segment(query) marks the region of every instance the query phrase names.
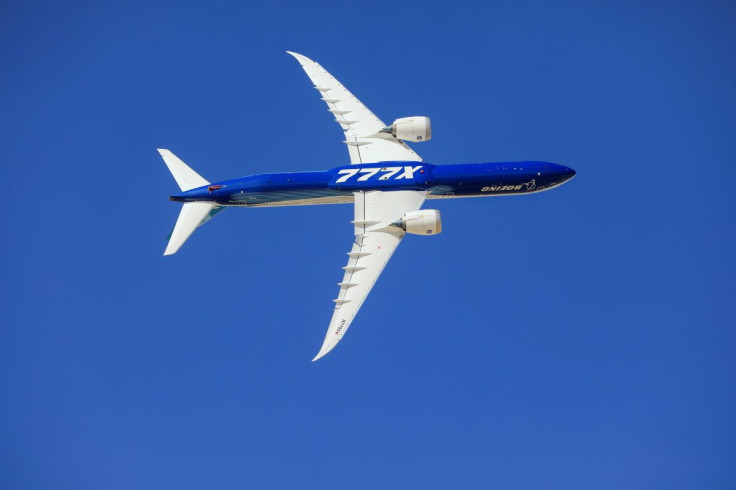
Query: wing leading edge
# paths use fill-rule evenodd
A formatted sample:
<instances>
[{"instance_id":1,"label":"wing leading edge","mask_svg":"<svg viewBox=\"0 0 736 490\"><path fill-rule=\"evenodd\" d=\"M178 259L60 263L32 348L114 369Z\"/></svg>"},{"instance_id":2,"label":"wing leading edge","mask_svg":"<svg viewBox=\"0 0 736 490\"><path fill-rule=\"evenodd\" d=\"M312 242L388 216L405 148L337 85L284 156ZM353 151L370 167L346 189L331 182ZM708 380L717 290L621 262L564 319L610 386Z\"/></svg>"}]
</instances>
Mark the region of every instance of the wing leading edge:
<instances>
[{"instance_id":1,"label":"wing leading edge","mask_svg":"<svg viewBox=\"0 0 736 490\"><path fill-rule=\"evenodd\" d=\"M387 126L337 80L319 64L300 54L286 51L297 59L312 82L321 95L321 99L327 104L328 110L335 118L342 128L352 164L371 163L385 161L421 161L420 157L402 141L397 139L391 134L380 132Z\"/></svg>"}]
</instances>

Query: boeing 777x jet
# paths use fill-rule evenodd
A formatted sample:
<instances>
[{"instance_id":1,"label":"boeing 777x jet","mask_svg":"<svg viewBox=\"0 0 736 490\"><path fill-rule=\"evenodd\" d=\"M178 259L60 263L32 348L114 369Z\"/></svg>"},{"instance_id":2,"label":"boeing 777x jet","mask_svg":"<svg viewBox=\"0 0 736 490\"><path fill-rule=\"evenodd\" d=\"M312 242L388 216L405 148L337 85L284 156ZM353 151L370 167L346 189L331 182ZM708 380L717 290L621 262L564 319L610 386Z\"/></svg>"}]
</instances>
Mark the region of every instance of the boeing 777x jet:
<instances>
[{"instance_id":1,"label":"boeing 777x jet","mask_svg":"<svg viewBox=\"0 0 736 490\"><path fill-rule=\"evenodd\" d=\"M563 165L538 161L437 165L424 162L405 142L424 142L431 138L430 120L426 117L399 118L387 126L319 64L300 54L288 52L297 59L344 133L351 164L324 171L261 174L213 183L208 182L167 149L158 150L182 191L169 199L184 203L164 255L174 255L195 229L229 206L254 207L352 203L354 207L354 239L339 287L332 318L321 348L313 360L320 359L333 349L345 334L375 283L405 234L434 235L443 231L439 210L421 209L426 199L497 196L536 193L556 187L571 179L576 172Z\"/></svg>"}]
</instances>

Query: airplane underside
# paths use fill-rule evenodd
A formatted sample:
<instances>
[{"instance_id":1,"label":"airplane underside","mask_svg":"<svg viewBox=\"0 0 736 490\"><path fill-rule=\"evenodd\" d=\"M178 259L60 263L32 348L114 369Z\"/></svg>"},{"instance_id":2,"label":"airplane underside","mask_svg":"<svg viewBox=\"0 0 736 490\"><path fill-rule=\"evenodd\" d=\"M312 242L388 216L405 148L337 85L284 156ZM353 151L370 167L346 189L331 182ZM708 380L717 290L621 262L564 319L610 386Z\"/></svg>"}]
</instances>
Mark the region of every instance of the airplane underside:
<instances>
[{"instance_id":1,"label":"airplane underside","mask_svg":"<svg viewBox=\"0 0 736 490\"><path fill-rule=\"evenodd\" d=\"M228 207L269 207L337 204L353 204L354 214L352 243L342 275L330 322L321 347L314 360L322 358L340 342L399 244L407 234L429 236L443 232L440 210L422 208L426 199L444 199L532 194L555 188L574 177L573 169L555 163L538 161L437 165L427 163L405 143L427 142L432 135L429 117L415 116L396 119L391 125L386 125L319 64L300 54L289 52L299 62L342 131L351 164L321 171L261 174L210 183L167 149L158 150L182 191L169 199L183 204L163 255L175 254L196 229Z\"/></svg>"},{"instance_id":2,"label":"airplane underside","mask_svg":"<svg viewBox=\"0 0 736 490\"><path fill-rule=\"evenodd\" d=\"M244 196L240 202L217 202L217 206L248 207L277 207L296 206L342 204L354 204L354 191L339 191L326 193L316 192L251 194ZM512 191L491 193L458 193L453 190L439 188L428 190L426 199L452 199L465 198L510 196L518 193ZM526 194L542 192L557 187L562 184L551 186L524 193Z\"/></svg>"}]
</instances>

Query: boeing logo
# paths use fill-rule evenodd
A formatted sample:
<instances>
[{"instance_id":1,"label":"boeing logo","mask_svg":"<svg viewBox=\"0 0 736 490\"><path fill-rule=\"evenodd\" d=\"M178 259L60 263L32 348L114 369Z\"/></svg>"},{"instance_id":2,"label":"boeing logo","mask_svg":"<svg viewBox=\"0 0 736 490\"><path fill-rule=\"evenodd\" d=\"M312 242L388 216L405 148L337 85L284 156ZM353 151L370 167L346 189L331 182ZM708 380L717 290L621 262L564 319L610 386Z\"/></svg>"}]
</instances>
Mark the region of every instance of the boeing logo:
<instances>
[{"instance_id":1,"label":"boeing logo","mask_svg":"<svg viewBox=\"0 0 736 490\"><path fill-rule=\"evenodd\" d=\"M536 183L534 179L529 182L523 184L515 185L491 186L481 188L481 192L488 192L511 191L516 191L525 188L525 190L532 190L536 188Z\"/></svg>"}]
</instances>

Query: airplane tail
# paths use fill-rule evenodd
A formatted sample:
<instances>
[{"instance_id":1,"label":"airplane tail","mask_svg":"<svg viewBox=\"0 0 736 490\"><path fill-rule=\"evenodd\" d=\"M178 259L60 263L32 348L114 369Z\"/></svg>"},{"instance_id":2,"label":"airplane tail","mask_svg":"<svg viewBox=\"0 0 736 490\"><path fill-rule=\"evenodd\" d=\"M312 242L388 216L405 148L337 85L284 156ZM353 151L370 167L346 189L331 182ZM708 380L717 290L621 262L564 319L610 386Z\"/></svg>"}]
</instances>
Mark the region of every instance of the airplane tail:
<instances>
[{"instance_id":1,"label":"airplane tail","mask_svg":"<svg viewBox=\"0 0 736 490\"><path fill-rule=\"evenodd\" d=\"M190 202L183 205L175 226L169 237L169 242L163 255L170 255L175 254L197 228L226 208L205 202ZM195 188L208 185L208 181L203 178L167 149L157 149L182 191L186 191Z\"/></svg>"}]
</instances>

